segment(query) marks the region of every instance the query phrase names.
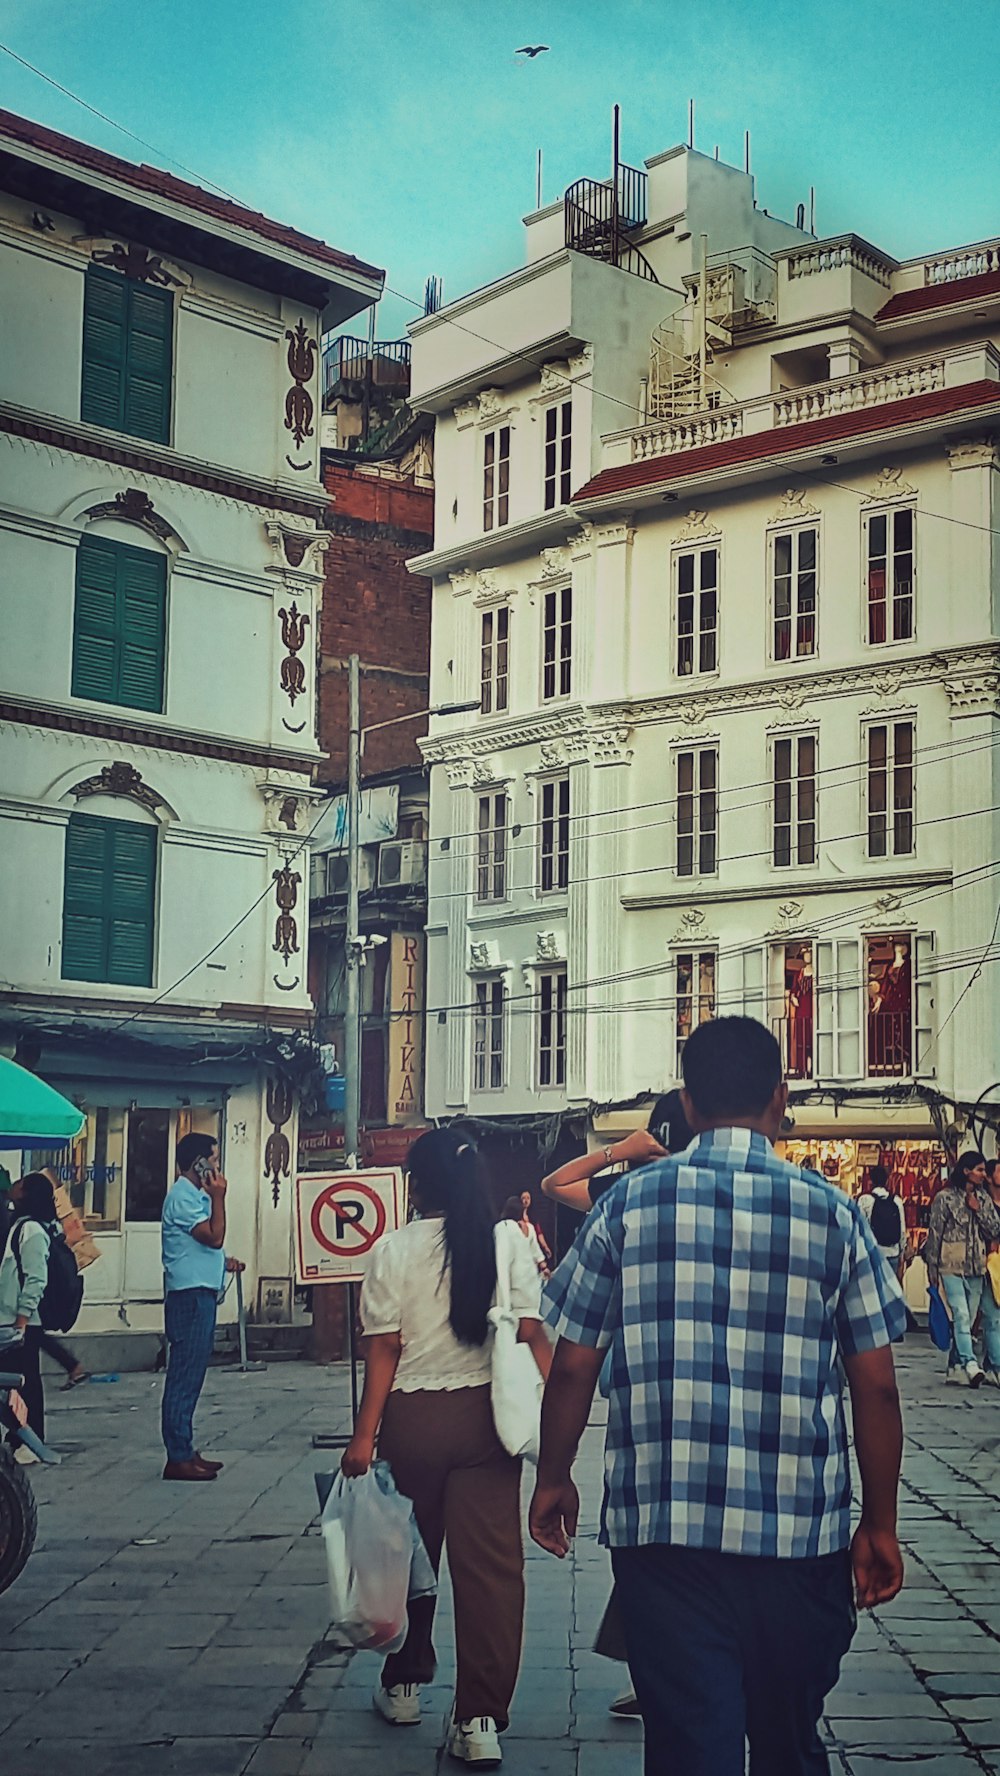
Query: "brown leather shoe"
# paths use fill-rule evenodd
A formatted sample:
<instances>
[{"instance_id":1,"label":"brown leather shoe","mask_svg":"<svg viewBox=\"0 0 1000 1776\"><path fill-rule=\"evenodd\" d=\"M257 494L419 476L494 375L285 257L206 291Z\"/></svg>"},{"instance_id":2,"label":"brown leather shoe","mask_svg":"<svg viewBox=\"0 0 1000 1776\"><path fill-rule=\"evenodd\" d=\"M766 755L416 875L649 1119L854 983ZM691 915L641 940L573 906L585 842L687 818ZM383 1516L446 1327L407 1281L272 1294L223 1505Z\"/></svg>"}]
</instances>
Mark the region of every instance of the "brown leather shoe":
<instances>
[{"instance_id":1,"label":"brown leather shoe","mask_svg":"<svg viewBox=\"0 0 1000 1776\"><path fill-rule=\"evenodd\" d=\"M196 1451L194 1459L197 1463L208 1471L214 1474L223 1470L224 1463L220 1461L216 1461L202 1456L200 1452Z\"/></svg>"},{"instance_id":2,"label":"brown leather shoe","mask_svg":"<svg viewBox=\"0 0 1000 1776\"><path fill-rule=\"evenodd\" d=\"M196 1459L186 1461L168 1461L164 1468L162 1477L169 1481L214 1481L217 1476L214 1471L202 1466Z\"/></svg>"}]
</instances>

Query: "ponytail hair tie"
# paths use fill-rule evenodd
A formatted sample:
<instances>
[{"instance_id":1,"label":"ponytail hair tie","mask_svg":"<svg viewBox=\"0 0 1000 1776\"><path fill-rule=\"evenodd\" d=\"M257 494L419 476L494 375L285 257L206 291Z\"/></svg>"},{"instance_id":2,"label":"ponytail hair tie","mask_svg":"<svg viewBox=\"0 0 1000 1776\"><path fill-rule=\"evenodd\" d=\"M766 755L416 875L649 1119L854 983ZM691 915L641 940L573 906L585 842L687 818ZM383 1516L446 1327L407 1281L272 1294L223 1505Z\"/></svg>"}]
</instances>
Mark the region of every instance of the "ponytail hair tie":
<instances>
[{"instance_id":1,"label":"ponytail hair tie","mask_svg":"<svg viewBox=\"0 0 1000 1776\"><path fill-rule=\"evenodd\" d=\"M475 1151L475 1150L471 1142L464 1142L455 1149L457 1158L467 1151Z\"/></svg>"}]
</instances>

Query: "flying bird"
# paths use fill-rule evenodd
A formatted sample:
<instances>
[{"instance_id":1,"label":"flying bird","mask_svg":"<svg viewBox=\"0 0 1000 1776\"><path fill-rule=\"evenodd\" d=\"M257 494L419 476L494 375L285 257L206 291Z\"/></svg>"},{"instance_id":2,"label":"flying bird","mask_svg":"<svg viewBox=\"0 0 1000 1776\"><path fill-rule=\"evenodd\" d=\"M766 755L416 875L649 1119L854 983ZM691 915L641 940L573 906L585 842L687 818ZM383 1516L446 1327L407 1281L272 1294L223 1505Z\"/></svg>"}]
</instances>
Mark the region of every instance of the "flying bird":
<instances>
[{"instance_id":1,"label":"flying bird","mask_svg":"<svg viewBox=\"0 0 1000 1776\"><path fill-rule=\"evenodd\" d=\"M522 55L532 60L540 54L548 51L551 46L543 45L535 45L533 46L522 46L515 51L515 55Z\"/></svg>"}]
</instances>

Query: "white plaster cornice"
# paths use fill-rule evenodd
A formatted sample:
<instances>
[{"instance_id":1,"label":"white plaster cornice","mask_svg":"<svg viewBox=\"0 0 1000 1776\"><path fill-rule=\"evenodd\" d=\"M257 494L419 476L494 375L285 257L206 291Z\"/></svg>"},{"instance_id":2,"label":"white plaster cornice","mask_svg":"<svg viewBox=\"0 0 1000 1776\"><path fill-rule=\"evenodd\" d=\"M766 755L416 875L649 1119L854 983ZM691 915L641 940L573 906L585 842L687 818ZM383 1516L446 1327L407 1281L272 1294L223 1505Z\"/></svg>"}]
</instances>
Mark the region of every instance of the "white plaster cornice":
<instances>
[{"instance_id":1,"label":"white plaster cornice","mask_svg":"<svg viewBox=\"0 0 1000 1776\"><path fill-rule=\"evenodd\" d=\"M952 444L946 445L946 454L951 470L960 470L970 468L1000 468L1000 457L996 441L993 437L977 440L973 439L959 440Z\"/></svg>"},{"instance_id":2,"label":"white plaster cornice","mask_svg":"<svg viewBox=\"0 0 1000 1776\"><path fill-rule=\"evenodd\" d=\"M916 684L954 684L953 705L977 697L977 684L988 701L987 678L1000 673L1000 642L977 649L959 649L918 654L901 660L891 670L875 662L807 673L795 673L794 679L783 678L773 671L769 676L723 685L706 685L699 688L697 712L692 716L692 693L688 686L669 696L645 699L623 698L591 706L586 713L590 722L626 722L637 726L673 722L689 724L695 719L709 723L714 717L750 709L803 708L816 702L853 696L894 696L904 683L909 692Z\"/></svg>"}]
</instances>

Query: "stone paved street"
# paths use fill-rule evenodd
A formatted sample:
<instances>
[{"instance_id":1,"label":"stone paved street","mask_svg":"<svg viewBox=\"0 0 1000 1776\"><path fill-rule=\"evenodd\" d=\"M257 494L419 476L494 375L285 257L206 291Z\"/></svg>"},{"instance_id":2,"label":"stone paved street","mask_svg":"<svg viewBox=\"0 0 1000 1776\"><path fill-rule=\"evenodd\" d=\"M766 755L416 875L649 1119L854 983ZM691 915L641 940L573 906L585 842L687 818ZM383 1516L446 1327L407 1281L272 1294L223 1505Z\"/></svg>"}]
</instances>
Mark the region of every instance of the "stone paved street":
<instances>
[{"instance_id":1,"label":"stone paved street","mask_svg":"<svg viewBox=\"0 0 1000 1776\"><path fill-rule=\"evenodd\" d=\"M227 1460L221 1480L201 1489L163 1485L156 1432L160 1382L144 1375L51 1396L51 1439L69 1455L60 1471L31 1471L42 1510L39 1546L24 1577L0 1602L0 1768L19 1776L346 1776L428 1776L437 1769L452 1661L447 1606L442 1611L440 1679L418 1730L390 1730L373 1716L368 1697L378 1661L360 1654L351 1661L325 1641L325 1587L311 1474L330 1460L311 1448L312 1433L345 1428L345 1373L278 1364L263 1375L211 1374L199 1423L203 1448ZM902 1527L908 1550L908 1587L892 1607L864 1620L829 1712L831 1768L838 1776L873 1776L911 1766L923 1776L967 1776L1000 1768L1000 1393L945 1389L939 1356L916 1334L900 1357L908 1436ZM607 1559L595 1540L601 1429L593 1427L582 1466L586 1513L572 1562L563 1564L529 1553L527 1649L503 1766L511 1776L630 1776L640 1770L640 1727L606 1715L620 1673L589 1650L608 1586Z\"/></svg>"}]
</instances>

